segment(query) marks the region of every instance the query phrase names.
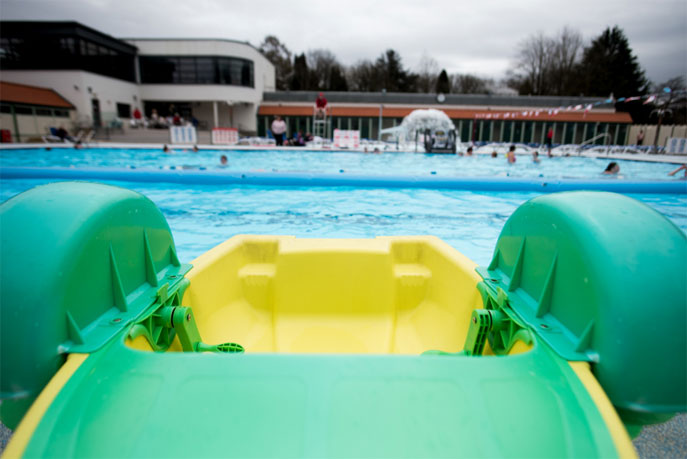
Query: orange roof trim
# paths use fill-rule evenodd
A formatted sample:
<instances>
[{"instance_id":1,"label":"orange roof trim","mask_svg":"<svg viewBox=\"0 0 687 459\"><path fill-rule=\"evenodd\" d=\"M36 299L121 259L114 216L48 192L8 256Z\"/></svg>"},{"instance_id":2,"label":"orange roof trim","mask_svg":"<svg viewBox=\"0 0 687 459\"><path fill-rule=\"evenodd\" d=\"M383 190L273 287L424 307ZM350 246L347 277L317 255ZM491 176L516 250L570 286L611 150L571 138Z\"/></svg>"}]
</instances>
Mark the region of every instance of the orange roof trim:
<instances>
[{"instance_id":1,"label":"orange roof trim","mask_svg":"<svg viewBox=\"0 0 687 459\"><path fill-rule=\"evenodd\" d=\"M55 91L51 89L0 81L0 101L4 102L31 105L35 105L60 108L74 109L73 105Z\"/></svg>"},{"instance_id":2,"label":"orange roof trim","mask_svg":"<svg viewBox=\"0 0 687 459\"><path fill-rule=\"evenodd\" d=\"M522 116L522 110L495 110L447 108L442 110L452 119L473 119L478 115L498 114L501 116L496 120L504 120L503 115L507 113L515 113L515 115L504 119L508 121L547 121L570 122L598 122L621 123L631 123L632 119L628 113L622 112L608 112L560 111L556 114L548 114L548 109L542 109L539 116ZM271 116L277 115L286 116L313 116L313 105L261 105L257 114ZM336 105L331 107L331 116L362 117L379 117L379 108L367 106L362 107L350 105L346 106ZM420 107L395 107L383 107L383 117L404 117Z\"/></svg>"}]
</instances>

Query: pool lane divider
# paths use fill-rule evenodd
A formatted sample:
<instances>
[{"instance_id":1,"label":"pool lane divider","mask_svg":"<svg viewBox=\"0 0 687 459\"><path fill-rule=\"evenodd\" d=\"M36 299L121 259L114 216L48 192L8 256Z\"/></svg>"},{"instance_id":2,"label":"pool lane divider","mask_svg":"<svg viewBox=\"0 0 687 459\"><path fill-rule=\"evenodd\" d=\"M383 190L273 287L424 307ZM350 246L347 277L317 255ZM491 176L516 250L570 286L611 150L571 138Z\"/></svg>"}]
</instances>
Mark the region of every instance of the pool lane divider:
<instances>
[{"instance_id":1,"label":"pool lane divider","mask_svg":"<svg viewBox=\"0 0 687 459\"><path fill-rule=\"evenodd\" d=\"M336 174L295 173L283 172L239 172L199 170L158 170L103 168L59 168L1 167L0 172L0 179L54 179L116 181L150 183L168 183L214 185L248 185L286 187L325 187L446 189L476 191L520 191L553 192L579 190L593 190L632 194L687 194L687 181L683 180L648 181L637 181L613 178L590 180L500 177L440 177L435 175L429 176L374 176L344 173Z\"/></svg>"}]
</instances>

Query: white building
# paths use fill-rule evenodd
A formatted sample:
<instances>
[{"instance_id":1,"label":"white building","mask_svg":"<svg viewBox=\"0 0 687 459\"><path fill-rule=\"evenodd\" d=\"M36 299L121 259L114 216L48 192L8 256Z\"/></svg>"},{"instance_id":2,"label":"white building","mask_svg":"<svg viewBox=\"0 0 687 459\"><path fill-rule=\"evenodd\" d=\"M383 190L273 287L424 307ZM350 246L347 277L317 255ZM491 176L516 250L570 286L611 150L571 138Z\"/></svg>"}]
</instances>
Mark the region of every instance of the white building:
<instances>
[{"instance_id":1,"label":"white building","mask_svg":"<svg viewBox=\"0 0 687 459\"><path fill-rule=\"evenodd\" d=\"M72 104L77 112L77 123L86 126L110 126L117 118L127 122L137 107L149 118L154 108L160 116L172 116L178 112L183 118L197 122L200 128L233 127L244 133L256 133L256 119L263 92L275 90L275 71L273 66L258 50L248 43L222 39L117 39L75 22L47 22L3 21L0 27L0 80L53 89Z\"/></svg>"}]
</instances>

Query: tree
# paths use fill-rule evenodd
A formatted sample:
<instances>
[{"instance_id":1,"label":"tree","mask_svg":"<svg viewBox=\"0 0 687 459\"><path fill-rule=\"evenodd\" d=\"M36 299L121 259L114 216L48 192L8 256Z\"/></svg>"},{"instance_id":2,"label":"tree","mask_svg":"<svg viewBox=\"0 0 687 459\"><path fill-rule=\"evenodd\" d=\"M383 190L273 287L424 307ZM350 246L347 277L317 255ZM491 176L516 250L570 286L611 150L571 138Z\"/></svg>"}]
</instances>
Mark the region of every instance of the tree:
<instances>
[{"instance_id":1,"label":"tree","mask_svg":"<svg viewBox=\"0 0 687 459\"><path fill-rule=\"evenodd\" d=\"M647 94L649 83L631 50L629 43L623 32L617 25L603 31L601 35L592 41L591 45L584 50L584 54L581 64L581 68L583 72L583 91L586 95L606 97L612 93L615 97L628 97Z\"/></svg>"},{"instance_id":2,"label":"tree","mask_svg":"<svg viewBox=\"0 0 687 459\"><path fill-rule=\"evenodd\" d=\"M266 36L259 48L259 51L275 66L276 90L284 90L288 89L289 82L291 78L292 69L291 60L291 53L285 45L281 43L276 36Z\"/></svg>"},{"instance_id":3,"label":"tree","mask_svg":"<svg viewBox=\"0 0 687 459\"><path fill-rule=\"evenodd\" d=\"M436 93L440 93L447 94L451 92L451 84L448 75L444 69L442 69L441 73L440 73L436 83Z\"/></svg>"},{"instance_id":4,"label":"tree","mask_svg":"<svg viewBox=\"0 0 687 459\"><path fill-rule=\"evenodd\" d=\"M317 49L308 51L307 59L307 63L311 73L309 90L326 90L347 91L347 84L344 75L343 67L337 60L333 53L324 49Z\"/></svg>"},{"instance_id":5,"label":"tree","mask_svg":"<svg viewBox=\"0 0 687 459\"><path fill-rule=\"evenodd\" d=\"M370 60L362 60L348 68L347 77L349 89L353 91L368 92L372 92L381 91L384 83L379 71L375 65Z\"/></svg>"},{"instance_id":6,"label":"tree","mask_svg":"<svg viewBox=\"0 0 687 459\"><path fill-rule=\"evenodd\" d=\"M425 52L422 56L418 65L417 90L422 93L430 93L436 86L437 76L439 73L439 66L437 61Z\"/></svg>"},{"instance_id":7,"label":"tree","mask_svg":"<svg viewBox=\"0 0 687 459\"><path fill-rule=\"evenodd\" d=\"M339 65L335 65L332 69L330 77L329 87L328 89L332 91L348 91L348 86L343 66Z\"/></svg>"},{"instance_id":8,"label":"tree","mask_svg":"<svg viewBox=\"0 0 687 459\"><path fill-rule=\"evenodd\" d=\"M401 58L393 49L388 49L375 61L375 66L381 78L382 87L376 90L385 89L390 92L415 92L417 76L408 72L402 67Z\"/></svg>"},{"instance_id":9,"label":"tree","mask_svg":"<svg viewBox=\"0 0 687 459\"><path fill-rule=\"evenodd\" d=\"M508 85L522 94L545 95L573 95L579 93L578 65L582 43L581 33L566 27L554 37L547 37L540 32L530 36L519 44L517 57L513 67L509 72Z\"/></svg>"},{"instance_id":10,"label":"tree","mask_svg":"<svg viewBox=\"0 0 687 459\"><path fill-rule=\"evenodd\" d=\"M485 79L469 74L456 74L452 76L452 89L454 93L465 94L489 94L493 91L489 88L495 84L492 80Z\"/></svg>"},{"instance_id":11,"label":"tree","mask_svg":"<svg viewBox=\"0 0 687 459\"><path fill-rule=\"evenodd\" d=\"M553 40L545 36L540 31L538 34L530 36L520 43L518 50L518 56L515 65L515 69L511 71L511 77L508 82L513 88L518 90L520 94L526 94L543 95L548 93L549 89L551 62L553 58L553 50L555 46Z\"/></svg>"},{"instance_id":12,"label":"tree","mask_svg":"<svg viewBox=\"0 0 687 459\"><path fill-rule=\"evenodd\" d=\"M303 53L294 57L293 71L291 79L289 83L289 89L294 90L308 90L310 87L310 74L305 54Z\"/></svg>"},{"instance_id":13,"label":"tree","mask_svg":"<svg viewBox=\"0 0 687 459\"><path fill-rule=\"evenodd\" d=\"M687 121L687 94L684 76L677 76L662 83L654 86L653 92L658 94L652 106L652 110L649 115L649 121L658 121L658 124L685 124Z\"/></svg>"},{"instance_id":14,"label":"tree","mask_svg":"<svg viewBox=\"0 0 687 459\"><path fill-rule=\"evenodd\" d=\"M579 60L582 49L582 37L580 33L565 26L553 44L553 57L551 60L551 76L552 80L550 84L553 95L572 95L578 93L580 88L579 81Z\"/></svg>"}]
</instances>

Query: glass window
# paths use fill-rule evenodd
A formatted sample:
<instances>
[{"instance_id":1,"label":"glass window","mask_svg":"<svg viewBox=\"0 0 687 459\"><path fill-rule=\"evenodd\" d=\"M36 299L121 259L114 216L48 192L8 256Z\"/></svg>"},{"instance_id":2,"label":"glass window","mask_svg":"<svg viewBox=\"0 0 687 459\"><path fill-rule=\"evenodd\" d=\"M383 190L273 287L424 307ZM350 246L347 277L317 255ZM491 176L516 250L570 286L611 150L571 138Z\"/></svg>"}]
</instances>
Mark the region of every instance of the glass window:
<instances>
[{"instance_id":1,"label":"glass window","mask_svg":"<svg viewBox=\"0 0 687 459\"><path fill-rule=\"evenodd\" d=\"M32 115L33 111L32 107L22 106L15 106L15 113L17 114L28 115Z\"/></svg>"},{"instance_id":2,"label":"glass window","mask_svg":"<svg viewBox=\"0 0 687 459\"><path fill-rule=\"evenodd\" d=\"M52 116L52 109L38 108L36 110L36 115L41 116Z\"/></svg>"},{"instance_id":3,"label":"glass window","mask_svg":"<svg viewBox=\"0 0 687 459\"><path fill-rule=\"evenodd\" d=\"M172 83L174 80L174 75L176 64L173 59L165 57L142 56L139 60L140 64L141 80L142 83Z\"/></svg>"},{"instance_id":4,"label":"glass window","mask_svg":"<svg viewBox=\"0 0 687 459\"><path fill-rule=\"evenodd\" d=\"M196 83L201 84L214 84L217 80L216 76L215 61L212 57L196 57Z\"/></svg>"},{"instance_id":5,"label":"glass window","mask_svg":"<svg viewBox=\"0 0 687 459\"><path fill-rule=\"evenodd\" d=\"M165 83L238 85L254 87L254 71L253 62L243 59L223 57L205 56L139 56L142 83Z\"/></svg>"},{"instance_id":6,"label":"glass window","mask_svg":"<svg viewBox=\"0 0 687 459\"><path fill-rule=\"evenodd\" d=\"M92 56L97 56L98 54L98 46L95 44L91 42L86 42L86 54Z\"/></svg>"},{"instance_id":7,"label":"glass window","mask_svg":"<svg viewBox=\"0 0 687 459\"><path fill-rule=\"evenodd\" d=\"M69 112L68 110L56 109L54 111L53 109L54 116L59 117L69 117Z\"/></svg>"},{"instance_id":8,"label":"glass window","mask_svg":"<svg viewBox=\"0 0 687 459\"><path fill-rule=\"evenodd\" d=\"M11 113L11 109L10 105L6 104L0 104L0 113Z\"/></svg>"},{"instance_id":9,"label":"glass window","mask_svg":"<svg viewBox=\"0 0 687 459\"><path fill-rule=\"evenodd\" d=\"M175 82L182 83L188 83L192 84L196 82L195 57L182 57L178 59L178 61Z\"/></svg>"},{"instance_id":10,"label":"glass window","mask_svg":"<svg viewBox=\"0 0 687 459\"><path fill-rule=\"evenodd\" d=\"M131 116L131 108L130 104L118 103L117 104L117 113L119 118L130 118Z\"/></svg>"},{"instance_id":11,"label":"glass window","mask_svg":"<svg viewBox=\"0 0 687 459\"><path fill-rule=\"evenodd\" d=\"M232 84L231 73L231 69L230 60L227 58L218 58L218 73L219 77L218 82L220 84Z\"/></svg>"}]
</instances>

